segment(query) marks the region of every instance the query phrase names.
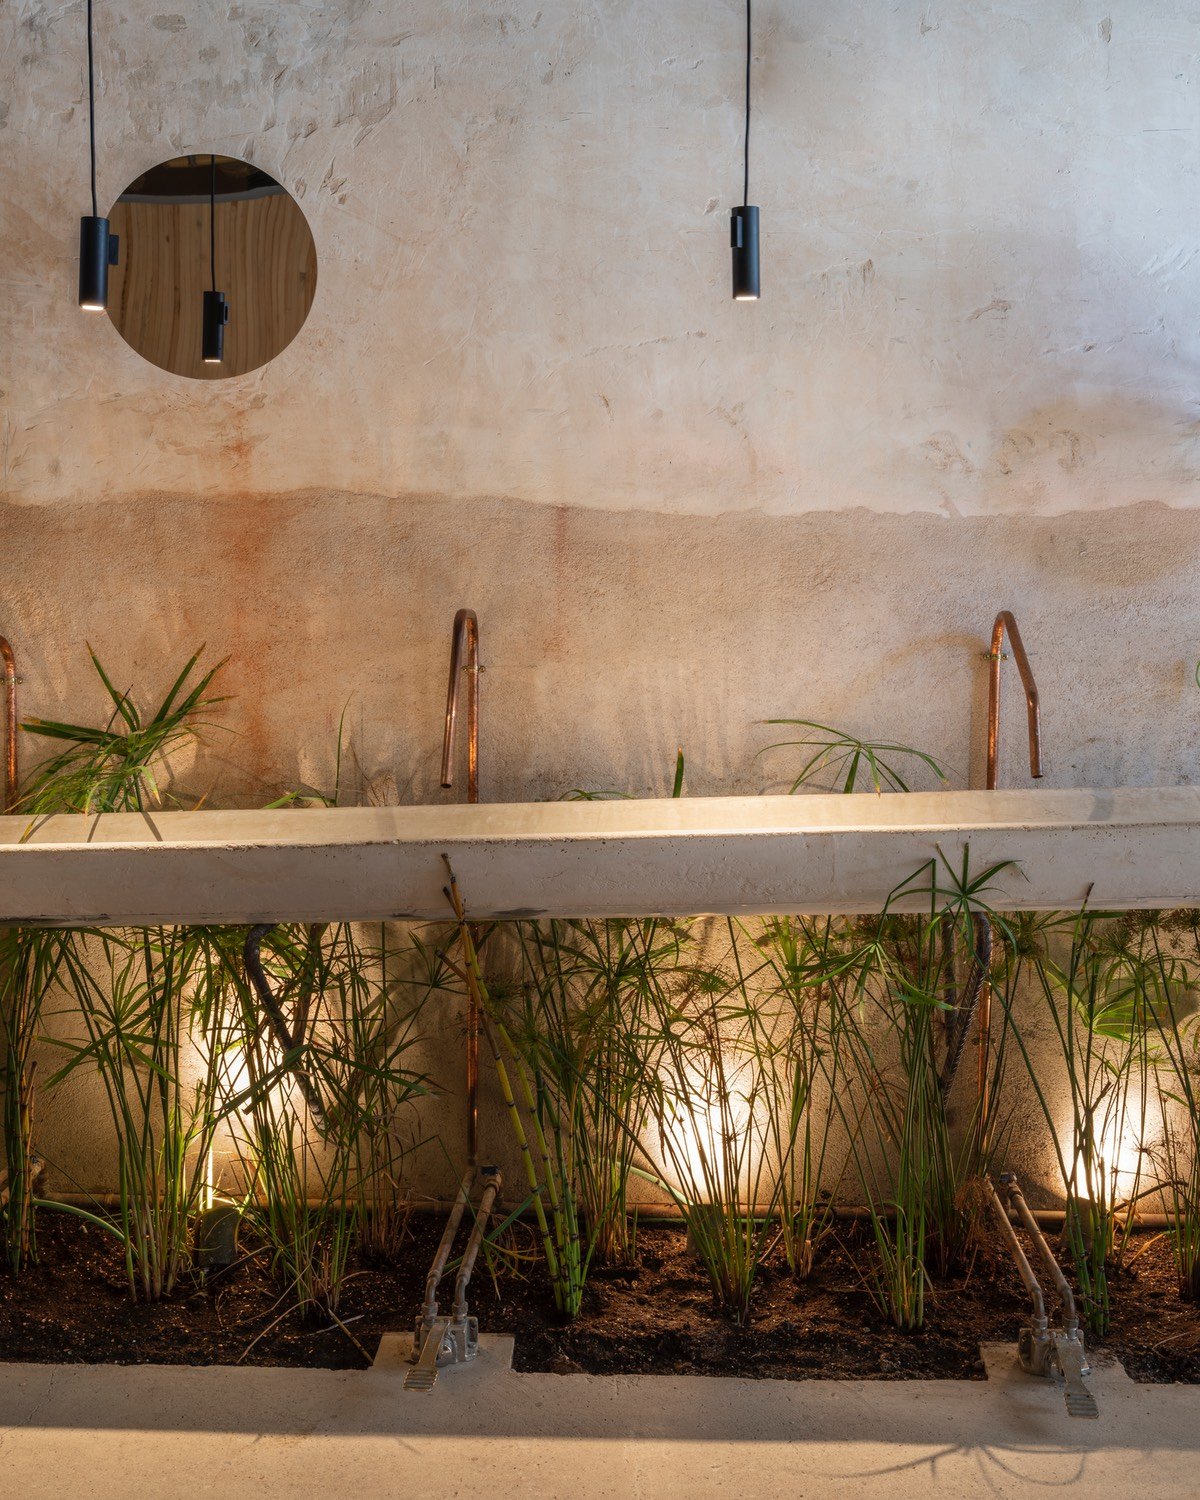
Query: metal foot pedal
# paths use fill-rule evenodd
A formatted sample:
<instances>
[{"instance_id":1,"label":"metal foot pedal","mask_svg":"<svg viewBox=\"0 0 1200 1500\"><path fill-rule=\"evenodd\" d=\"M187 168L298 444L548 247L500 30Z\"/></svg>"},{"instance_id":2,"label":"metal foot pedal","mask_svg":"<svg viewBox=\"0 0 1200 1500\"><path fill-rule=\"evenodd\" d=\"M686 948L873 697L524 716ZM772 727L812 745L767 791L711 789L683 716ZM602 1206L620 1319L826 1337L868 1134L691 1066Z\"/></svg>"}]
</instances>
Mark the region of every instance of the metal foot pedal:
<instances>
[{"instance_id":1,"label":"metal foot pedal","mask_svg":"<svg viewBox=\"0 0 1200 1500\"><path fill-rule=\"evenodd\" d=\"M405 1375L404 1386L405 1391L427 1392L434 1388L440 1367L466 1363L477 1355L479 1342L478 1321L474 1316L464 1318L440 1317L427 1324L419 1320L414 1339L414 1367Z\"/></svg>"},{"instance_id":2,"label":"metal foot pedal","mask_svg":"<svg viewBox=\"0 0 1200 1500\"><path fill-rule=\"evenodd\" d=\"M404 1387L406 1391L426 1392L432 1390L437 1381L439 1357L442 1353L450 1319L438 1318L428 1329L417 1353L417 1340L414 1338L414 1367L405 1374ZM421 1331L418 1327L418 1338Z\"/></svg>"},{"instance_id":3,"label":"metal foot pedal","mask_svg":"<svg viewBox=\"0 0 1200 1500\"><path fill-rule=\"evenodd\" d=\"M1054 1362L1063 1379L1066 1408L1069 1416L1087 1419L1098 1419L1099 1413L1095 1397L1086 1384L1085 1377L1089 1372L1082 1340L1078 1337L1056 1331L1051 1335Z\"/></svg>"}]
</instances>

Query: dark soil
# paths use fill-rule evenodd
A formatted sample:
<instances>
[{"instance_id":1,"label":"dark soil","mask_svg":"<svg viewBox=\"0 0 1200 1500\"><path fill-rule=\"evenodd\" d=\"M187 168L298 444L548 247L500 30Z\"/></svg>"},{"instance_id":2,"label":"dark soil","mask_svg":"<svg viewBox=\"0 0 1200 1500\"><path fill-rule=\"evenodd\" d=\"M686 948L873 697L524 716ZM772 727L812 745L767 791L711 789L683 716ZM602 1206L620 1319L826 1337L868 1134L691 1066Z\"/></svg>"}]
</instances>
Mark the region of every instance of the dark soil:
<instances>
[{"instance_id":1,"label":"dark soil","mask_svg":"<svg viewBox=\"0 0 1200 1500\"><path fill-rule=\"evenodd\" d=\"M862 1281L873 1253L861 1231L852 1225L822 1246L811 1278L799 1282L781 1265L767 1265L756 1287L751 1324L741 1328L714 1310L707 1284L678 1229L641 1229L637 1268L594 1271L580 1317L570 1326L555 1318L539 1275L480 1263L472 1288L472 1307L487 1332L512 1332L516 1337L515 1365L525 1371L726 1375L780 1378L983 1378L979 1341L1014 1342L1027 1305L1012 1265L981 1249L970 1272L934 1285L927 1297L926 1326L918 1333L899 1333L875 1309ZM307 1327L269 1279L264 1256L252 1256L218 1280L188 1286L157 1306L131 1303L117 1246L110 1236L67 1215L43 1214L39 1234L41 1262L17 1281L0 1273L0 1358L11 1361L282 1365L363 1368L383 1332L410 1328L441 1225L434 1217L415 1216L412 1232L391 1265L359 1268L345 1286L338 1312L345 1330L325 1320ZM1107 1346L1137 1380L1200 1382L1200 1309L1179 1299L1168 1242L1150 1237L1134 1242L1131 1266L1112 1277L1113 1328Z\"/></svg>"}]
</instances>

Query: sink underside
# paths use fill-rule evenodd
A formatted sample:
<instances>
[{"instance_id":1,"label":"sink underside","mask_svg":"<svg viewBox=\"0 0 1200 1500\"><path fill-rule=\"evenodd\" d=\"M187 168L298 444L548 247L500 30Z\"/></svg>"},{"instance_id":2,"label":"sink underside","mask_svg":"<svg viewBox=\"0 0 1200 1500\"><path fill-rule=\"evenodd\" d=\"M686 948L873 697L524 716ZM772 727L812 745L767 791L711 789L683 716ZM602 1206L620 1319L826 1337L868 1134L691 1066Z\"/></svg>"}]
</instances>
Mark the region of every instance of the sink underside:
<instances>
[{"instance_id":1,"label":"sink underside","mask_svg":"<svg viewBox=\"0 0 1200 1500\"><path fill-rule=\"evenodd\" d=\"M441 918L447 914L444 854L451 859L470 912L477 917L852 913L927 908L933 869L942 887L961 874L965 854L972 877L1000 864L984 899L998 910L1070 909L1089 899L1095 908L1153 908L1200 904L1200 787L1154 789L910 793L255 811L0 818L0 924L109 925Z\"/></svg>"}]
</instances>

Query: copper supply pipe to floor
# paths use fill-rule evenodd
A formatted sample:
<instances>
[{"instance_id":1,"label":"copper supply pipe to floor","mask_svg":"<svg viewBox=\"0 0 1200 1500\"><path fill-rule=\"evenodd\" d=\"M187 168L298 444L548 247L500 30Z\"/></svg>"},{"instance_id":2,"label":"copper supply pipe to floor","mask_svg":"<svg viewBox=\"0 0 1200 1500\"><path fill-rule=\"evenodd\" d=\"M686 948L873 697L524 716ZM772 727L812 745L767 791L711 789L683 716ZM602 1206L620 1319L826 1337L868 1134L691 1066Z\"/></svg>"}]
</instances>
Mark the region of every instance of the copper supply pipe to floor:
<instances>
[{"instance_id":1,"label":"copper supply pipe to floor","mask_svg":"<svg viewBox=\"0 0 1200 1500\"><path fill-rule=\"evenodd\" d=\"M448 1261L451 1249L469 1199L473 1181L473 1172L468 1172L463 1177L426 1279L422 1317L431 1324L438 1316L437 1291ZM441 1205L436 1205L434 1211L441 1211Z\"/></svg>"},{"instance_id":2,"label":"copper supply pipe to floor","mask_svg":"<svg viewBox=\"0 0 1200 1500\"><path fill-rule=\"evenodd\" d=\"M1048 1334L1048 1322L1044 1295L1040 1284L1016 1233L1012 1220L1010 1210L1006 1208L990 1176L985 1176L983 1180L990 1204L1004 1240L1017 1266L1022 1281L1031 1300L1032 1314L1032 1326L1035 1339L1044 1341Z\"/></svg>"},{"instance_id":3,"label":"copper supply pipe to floor","mask_svg":"<svg viewBox=\"0 0 1200 1500\"><path fill-rule=\"evenodd\" d=\"M4 745L5 779L3 798L0 802L0 809L7 813L15 809L18 786L17 717L17 676L14 652L8 640L0 635L0 661L3 665L4 679Z\"/></svg>"},{"instance_id":4,"label":"copper supply pipe to floor","mask_svg":"<svg viewBox=\"0 0 1200 1500\"><path fill-rule=\"evenodd\" d=\"M1014 614L1006 608L997 614L993 626L989 664L989 694L987 728L986 790L996 790L998 785L999 743L1001 699L1001 667L1006 633L1026 696L1030 774L1034 780L1042 777L1042 751L1039 697L1035 679ZM978 1126L981 1146L986 1148L990 1109L990 1087L989 1070L991 1015L991 992L990 979L986 971L978 999ZM991 927L986 917L979 917L975 926L987 926L986 941L978 945L991 960Z\"/></svg>"},{"instance_id":5,"label":"copper supply pipe to floor","mask_svg":"<svg viewBox=\"0 0 1200 1500\"><path fill-rule=\"evenodd\" d=\"M464 675L466 679L467 796L468 804L478 804L479 797L479 623L474 610L464 608L457 611L454 618L441 769L441 786L447 789L453 787L459 701ZM468 998L466 1047L467 1143L468 1165L473 1168L477 1164L478 1134L479 1015L475 998Z\"/></svg>"},{"instance_id":6,"label":"copper supply pipe to floor","mask_svg":"<svg viewBox=\"0 0 1200 1500\"><path fill-rule=\"evenodd\" d=\"M1001 1174L1000 1182L1022 1226L1030 1236L1043 1263L1050 1275L1063 1310L1064 1331L1070 1335L1078 1334L1079 1323L1073 1294L1063 1272L1046 1241L1039 1225L1028 1205L1015 1174Z\"/></svg>"},{"instance_id":7,"label":"copper supply pipe to floor","mask_svg":"<svg viewBox=\"0 0 1200 1500\"><path fill-rule=\"evenodd\" d=\"M484 1171L485 1186L478 1207L475 1212L475 1221L456 1277L452 1315L458 1321L466 1320L468 1314L467 1291L486 1229L502 1183L501 1172L496 1168L489 1168Z\"/></svg>"}]
</instances>

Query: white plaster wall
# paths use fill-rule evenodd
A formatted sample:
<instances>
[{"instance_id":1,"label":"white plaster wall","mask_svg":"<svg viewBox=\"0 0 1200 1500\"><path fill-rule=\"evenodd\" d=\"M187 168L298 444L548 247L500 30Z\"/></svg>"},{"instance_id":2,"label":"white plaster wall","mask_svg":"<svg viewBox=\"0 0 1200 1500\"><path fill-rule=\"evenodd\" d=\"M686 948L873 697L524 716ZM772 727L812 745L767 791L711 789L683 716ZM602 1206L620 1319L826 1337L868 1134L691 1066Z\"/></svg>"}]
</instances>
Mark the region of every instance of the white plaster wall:
<instances>
[{"instance_id":1,"label":"white plaster wall","mask_svg":"<svg viewBox=\"0 0 1200 1500\"><path fill-rule=\"evenodd\" d=\"M98 7L100 190L104 204L155 160L196 148L254 159L292 188L309 216L321 258L318 298L305 333L271 367L213 390L161 375L73 305L74 247L87 192L83 9L78 0L13 0L0 14L0 274L5 304L3 486L19 503L162 489L205 495L318 488L678 511L847 509L1042 514L1151 500L1192 505L1196 462L1198 21L1189 0L990 0L980 3L762 0L757 9L752 194L764 211L764 302L736 307L728 299L728 207L740 197L741 0L413 0L400 4L201 0L113 0Z\"/></svg>"}]
</instances>

